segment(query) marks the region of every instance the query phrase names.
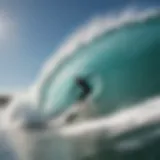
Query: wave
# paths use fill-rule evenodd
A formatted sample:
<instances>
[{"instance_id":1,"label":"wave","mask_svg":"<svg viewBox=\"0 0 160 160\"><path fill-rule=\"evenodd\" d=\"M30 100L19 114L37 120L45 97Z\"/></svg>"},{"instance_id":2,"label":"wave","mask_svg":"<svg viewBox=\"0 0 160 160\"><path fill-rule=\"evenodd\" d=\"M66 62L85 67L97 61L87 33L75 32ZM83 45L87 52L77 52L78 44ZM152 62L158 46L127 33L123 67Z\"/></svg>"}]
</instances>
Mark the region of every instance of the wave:
<instances>
[{"instance_id":1,"label":"wave","mask_svg":"<svg viewBox=\"0 0 160 160\"><path fill-rule=\"evenodd\" d=\"M111 71L118 72L115 68L119 66L122 67L122 63L129 62L129 58L135 59L137 55L144 53L145 47L152 44L153 41L157 41L158 44L158 33L159 19L160 15L159 10L150 9L150 10L141 11L131 10L124 11L124 12L101 17L94 19L87 25L79 29L74 33L72 35L66 42L54 55L46 64L43 69L40 77L33 88L37 91L39 105L42 109L43 107L50 108L53 106L63 105L64 104L58 104L59 102L66 103L62 101L67 94L68 93L74 95L78 94L70 91L73 85L73 81L74 77L79 76L85 76L91 73L91 84L97 87L92 95L98 99L102 94L105 95L106 83L103 83L104 79L108 81L112 79L114 75L116 79L117 73L110 75L107 77L102 77L102 73L108 72L109 68ZM138 37L147 32L146 39L138 42ZM133 30L131 29L136 28L143 29L140 31L133 31L138 36L134 36L129 30ZM70 106L75 97L71 98L68 97L68 101L66 105ZM127 42L127 38L133 40L130 40L130 48L124 46ZM116 54L117 50L113 48L119 48L122 53ZM156 23L153 30L148 27L155 23ZM118 42L121 42L123 47L119 46ZM133 47L133 43L137 43L137 46ZM51 98L57 96L56 101ZM156 27L156 33L153 33L153 31ZM157 36L154 40L154 34L157 34ZM94 71L96 67L100 69L95 71ZM116 85L111 84L114 89ZM102 66L103 67L99 68L100 62ZM110 95L112 94L111 87L110 89ZM106 47L110 45L115 45L111 47ZM124 53L128 51L130 54ZM73 77L69 81L69 77ZM122 38L122 41L118 40ZM135 55L133 58L133 52ZM119 57L120 54L123 57ZM122 70L127 70L123 68ZM133 97L128 97L129 99ZM117 63L113 61L117 61ZM137 60L137 64L139 63ZM63 92L59 91L63 90Z\"/></svg>"},{"instance_id":2,"label":"wave","mask_svg":"<svg viewBox=\"0 0 160 160\"><path fill-rule=\"evenodd\" d=\"M152 157L159 156L157 149L159 145L159 117L160 113L159 106L160 102L159 97L160 86L159 69L159 39L160 15L159 10L152 9L143 11L129 10L119 13L98 17L72 34L68 41L64 44L46 64L38 80L29 90L20 95L16 96L15 100L1 114L1 121L0 128L5 134L12 144L15 151L21 159L30 159L34 160L41 159L87 159L90 155L95 159L145 159ZM90 82L94 88L94 92L91 98L92 103L95 108L90 109L87 101L82 102L82 106L76 109L76 105L81 106L77 103L74 103L79 89L76 93L72 81L75 76L79 74L85 76L90 73L94 73ZM68 122L58 124L59 120L55 115L58 114L58 118L63 118L73 113L82 118L83 122L72 123ZM88 114L92 109L96 109L93 119L89 119L88 116L93 116L93 114ZM44 116L51 114L51 120ZM88 106L89 111L84 115L85 110ZM95 118L95 115L100 111L100 116ZM41 128L38 124L45 125Z\"/></svg>"}]
</instances>

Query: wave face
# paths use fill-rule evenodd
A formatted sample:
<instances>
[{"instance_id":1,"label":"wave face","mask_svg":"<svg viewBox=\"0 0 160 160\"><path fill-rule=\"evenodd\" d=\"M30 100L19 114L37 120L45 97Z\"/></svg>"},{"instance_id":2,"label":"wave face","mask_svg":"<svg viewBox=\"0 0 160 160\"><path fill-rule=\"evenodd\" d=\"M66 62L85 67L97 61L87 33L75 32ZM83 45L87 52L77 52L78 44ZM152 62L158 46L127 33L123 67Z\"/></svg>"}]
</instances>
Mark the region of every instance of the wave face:
<instances>
[{"instance_id":1,"label":"wave face","mask_svg":"<svg viewBox=\"0 0 160 160\"><path fill-rule=\"evenodd\" d=\"M160 64L159 62L160 58L160 15L158 11L146 11L141 13L135 12L125 12L114 18L107 19L106 17L98 18L90 24L79 31L74 35L69 40L58 52L54 58L46 65L39 83L40 105L45 113L49 113L53 116L63 112L70 106L76 103L81 90L76 86L75 81L76 77L83 77L89 84L93 90L90 96L90 99L92 103L97 110L96 112L100 115L110 113L120 109L126 106L128 107L132 104L136 103L160 94L160 76L159 72Z\"/></svg>"}]
</instances>

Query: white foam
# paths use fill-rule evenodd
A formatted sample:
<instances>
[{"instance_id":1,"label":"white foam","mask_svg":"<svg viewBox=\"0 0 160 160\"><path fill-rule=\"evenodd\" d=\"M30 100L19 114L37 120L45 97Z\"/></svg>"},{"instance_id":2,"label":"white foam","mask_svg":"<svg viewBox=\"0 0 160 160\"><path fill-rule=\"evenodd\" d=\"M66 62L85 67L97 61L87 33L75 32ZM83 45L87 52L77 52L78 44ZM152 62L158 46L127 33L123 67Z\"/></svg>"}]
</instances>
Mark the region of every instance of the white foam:
<instances>
[{"instance_id":1,"label":"white foam","mask_svg":"<svg viewBox=\"0 0 160 160\"><path fill-rule=\"evenodd\" d=\"M66 126L61 130L61 134L65 136L71 137L76 136L76 137L81 136L89 135L94 133L97 134L101 134L99 133L104 132L107 134L108 138L116 136L131 130L137 129L136 128L151 124L159 123L160 121L160 97L156 97L156 98L148 100L140 104L139 104L129 107L129 109L121 110L121 111L109 116L94 120L83 123L77 124L70 126Z\"/></svg>"}]
</instances>

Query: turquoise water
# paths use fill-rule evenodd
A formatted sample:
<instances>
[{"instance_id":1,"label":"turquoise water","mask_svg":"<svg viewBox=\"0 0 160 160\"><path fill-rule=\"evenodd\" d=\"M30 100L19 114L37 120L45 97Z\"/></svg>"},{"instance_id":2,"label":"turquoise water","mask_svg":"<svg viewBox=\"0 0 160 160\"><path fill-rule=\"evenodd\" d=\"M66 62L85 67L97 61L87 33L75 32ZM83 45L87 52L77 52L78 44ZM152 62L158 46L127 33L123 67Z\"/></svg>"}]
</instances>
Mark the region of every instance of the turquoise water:
<instances>
[{"instance_id":1,"label":"turquoise water","mask_svg":"<svg viewBox=\"0 0 160 160\"><path fill-rule=\"evenodd\" d=\"M159 72L160 64L160 18L159 13L150 17L146 20L138 22L131 22L118 28L105 32L86 45L82 45L73 52L75 52L68 60L64 61L43 85L41 91L41 106L43 106L45 111L53 116L63 112L71 105L77 102L78 96L80 95L81 91L75 83L75 77L84 77L89 83L93 90L90 97L100 115L110 113L121 108L157 95L160 93L160 76Z\"/></svg>"}]
</instances>

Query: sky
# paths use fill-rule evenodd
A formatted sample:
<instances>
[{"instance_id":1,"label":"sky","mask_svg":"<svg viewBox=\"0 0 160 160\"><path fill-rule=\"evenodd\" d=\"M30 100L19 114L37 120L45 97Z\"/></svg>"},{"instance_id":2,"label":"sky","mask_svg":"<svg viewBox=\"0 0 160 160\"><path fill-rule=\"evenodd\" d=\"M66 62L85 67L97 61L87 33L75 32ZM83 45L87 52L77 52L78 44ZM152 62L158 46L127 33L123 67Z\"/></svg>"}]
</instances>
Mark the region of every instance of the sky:
<instances>
[{"instance_id":1,"label":"sky","mask_svg":"<svg viewBox=\"0 0 160 160\"><path fill-rule=\"evenodd\" d=\"M97 15L104 14L110 11L122 9L128 6L137 6L141 8L146 8L153 6L160 6L160 0L0 0L0 91L11 91L15 90L23 89L27 87L33 83L39 74L44 62L49 58L64 41L68 35L72 33L76 28L85 23L91 18Z\"/></svg>"}]
</instances>

